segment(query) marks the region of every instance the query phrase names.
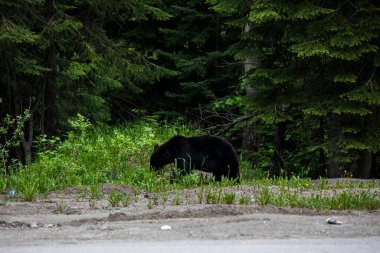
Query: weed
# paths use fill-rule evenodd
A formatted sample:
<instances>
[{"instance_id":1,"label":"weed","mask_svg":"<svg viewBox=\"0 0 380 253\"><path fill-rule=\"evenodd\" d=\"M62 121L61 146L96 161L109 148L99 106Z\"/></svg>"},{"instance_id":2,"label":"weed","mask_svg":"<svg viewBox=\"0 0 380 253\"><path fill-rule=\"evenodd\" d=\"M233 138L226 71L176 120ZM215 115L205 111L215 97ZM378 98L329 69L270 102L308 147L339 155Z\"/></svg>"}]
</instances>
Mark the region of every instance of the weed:
<instances>
[{"instance_id":1,"label":"weed","mask_svg":"<svg viewBox=\"0 0 380 253\"><path fill-rule=\"evenodd\" d=\"M76 201L79 201L82 197L82 195L80 194L76 194L74 197Z\"/></svg>"},{"instance_id":2,"label":"weed","mask_svg":"<svg viewBox=\"0 0 380 253\"><path fill-rule=\"evenodd\" d=\"M217 197L215 193L210 189L208 189L206 196L206 203L209 204L216 203Z\"/></svg>"},{"instance_id":3,"label":"weed","mask_svg":"<svg viewBox=\"0 0 380 253\"><path fill-rule=\"evenodd\" d=\"M329 188L328 179L324 178L320 178L320 183L318 187L320 189L327 189Z\"/></svg>"},{"instance_id":4,"label":"weed","mask_svg":"<svg viewBox=\"0 0 380 253\"><path fill-rule=\"evenodd\" d=\"M132 202L132 198L133 199L130 195L126 194L123 194L122 197L121 202L124 207L128 207Z\"/></svg>"},{"instance_id":5,"label":"weed","mask_svg":"<svg viewBox=\"0 0 380 253\"><path fill-rule=\"evenodd\" d=\"M223 199L224 203L229 204L234 204L236 196L235 192L226 192L225 194L224 192Z\"/></svg>"},{"instance_id":6,"label":"weed","mask_svg":"<svg viewBox=\"0 0 380 253\"><path fill-rule=\"evenodd\" d=\"M179 192L176 192L175 196L173 200L174 205L180 205L182 201L181 202L181 198Z\"/></svg>"},{"instance_id":7,"label":"weed","mask_svg":"<svg viewBox=\"0 0 380 253\"><path fill-rule=\"evenodd\" d=\"M102 189L98 186L100 185L95 184L94 185L90 185L89 190L90 188L90 198L93 199L99 199L103 198L103 194L104 196Z\"/></svg>"},{"instance_id":8,"label":"weed","mask_svg":"<svg viewBox=\"0 0 380 253\"><path fill-rule=\"evenodd\" d=\"M89 199L89 206L91 209L95 209L95 201L93 199Z\"/></svg>"},{"instance_id":9,"label":"weed","mask_svg":"<svg viewBox=\"0 0 380 253\"><path fill-rule=\"evenodd\" d=\"M139 191L135 190L134 193L133 199L134 201L138 201L139 197Z\"/></svg>"},{"instance_id":10,"label":"weed","mask_svg":"<svg viewBox=\"0 0 380 253\"><path fill-rule=\"evenodd\" d=\"M259 205L266 205L270 203L271 201L272 195L273 195L271 191L268 186L264 186L260 189L262 190L259 190L258 195L256 199L257 199Z\"/></svg>"},{"instance_id":11,"label":"weed","mask_svg":"<svg viewBox=\"0 0 380 253\"><path fill-rule=\"evenodd\" d=\"M247 205L251 204L251 198L246 196L241 196L239 199L239 204L242 205Z\"/></svg>"},{"instance_id":12,"label":"weed","mask_svg":"<svg viewBox=\"0 0 380 253\"><path fill-rule=\"evenodd\" d=\"M108 198L108 200L111 206L114 207L118 206L119 204L123 199L124 195L120 193L115 191L116 190L112 190L109 195Z\"/></svg>"},{"instance_id":13,"label":"weed","mask_svg":"<svg viewBox=\"0 0 380 253\"><path fill-rule=\"evenodd\" d=\"M189 193L187 193L185 194L186 204L189 205L191 204L191 197Z\"/></svg>"},{"instance_id":14,"label":"weed","mask_svg":"<svg viewBox=\"0 0 380 253\"><path fill-rule=\"evenodd\" d=\"M159 204L159 195L157 194L153 194L153 195L152 199L153 203L154 206L158 206Z\"/></svg>"},{"instance_id":15,"label":"weed","mask_svg":"<svg viewBox=\"0 0 380 253\"><path fill-rule=\"evenodd\" d=\"M35 199L37 192L37 190L36 183L32 181L28 182L23 182L20 186L18 191L24 201L32 201Z\"/></svg>"},{"instance_id":16,"label":"weed","mask_svg":"<svg viewBox=\"0 0 380 253\"><path fill-rule=\"evenodd\" d=\"M299 196L297 191L293 191L295 192L289 194L288 197L288 205L291 207L297 207L299 204Z\"/></svg>"},{"instance_id":17,"label":"weed","mask_svg":"<svg viewBox=\"0 0 380 253\"><path fill-rule=\"evenodd\" d=\"M55 208L53 212L56 213L60 214L64 214L68 212L70 208L69 204L68 204L65 202L56 202L55 204Z\"/></svg>"},{"instance_id":18,"label":"weed","mask_svg":"<svg viewBox=\"0 0 380 253\"><path fill-rule=\"evenodd\" d=\"M371 188L380 187L380 185L377 183L376 182L373 178L372 180L370 180L366 186L366 188Z\"/></svg>"},{"instance_id":19,"label":"weed","mask_svg":"<svg viewBox=\"0 0 380 253\"><path fill-rule=\"evenodd\" d=\"M198 203L201 204L202 204L203 200L204 195L203 197L204 191L204 186L202 185L197 193Z\"/></svg>"},{"instance_id":20,"label":"weed","mask_svg":"<svg viewBox=\"0 0 380 253\"><path fill-rule=\"evenodd\" d=\"M238 179L230 179L226 178L223 176L221 181L221 185L225 187L237 185L235 184L238 184Z\"/></svg>"},{"instance_id":21,"label":"weed","mask_svg":"<svg viewBox=\"0 0 380 253\"><path fill-rule=\"evenodd\" d=\"M221 197L222 189L220 186L219 188L213 189L209 188L206 195L205 199L207 204L219 204L221 201ZM219 190L216 190L217 189Z\"/></svg>"},{"instance_id":22,"label":"weed","mask_svg":"<svg viewBox=\"0 0 380 253\"><path fill-rule=\"evenodd\" d=\"M187 175L183 176L182 175L180 182L179 182L184 188L195 187L202 185L203 179L201 175L193 172Z\"/></svg>"},{"instance_id":23,"label":"weed","mask_svg":"<svg viewBox=\"0 0 380 253\"><path fill-rule=\"evenodd\" d=\"M88 195L89 191L88 187L83 185L81 185L80 190L80 192L76 195L76 199L77 201L81 199L86 199Z\"/></svg>"},{"instance_id":24,"label":"weed","mask_svg":"<svg viewBox=\"0 0 380 253\"><path fill-rule=\"evenodd\" d=\"M167 192L162 192L161 195L162 200L162 204L165 209L166 205L166 204L169 198L169 193Z\"/></svg>"},{"instance_id":25,"label":"weed","mask_svg":"<svg viewBox=\"0 0 380 253\"><path fill-rule=\"evenodd\" d=\"M147 205L148 209L152 209L154 205L153 200L151 199L149 199Z\"/></svg>"}]
</instances>

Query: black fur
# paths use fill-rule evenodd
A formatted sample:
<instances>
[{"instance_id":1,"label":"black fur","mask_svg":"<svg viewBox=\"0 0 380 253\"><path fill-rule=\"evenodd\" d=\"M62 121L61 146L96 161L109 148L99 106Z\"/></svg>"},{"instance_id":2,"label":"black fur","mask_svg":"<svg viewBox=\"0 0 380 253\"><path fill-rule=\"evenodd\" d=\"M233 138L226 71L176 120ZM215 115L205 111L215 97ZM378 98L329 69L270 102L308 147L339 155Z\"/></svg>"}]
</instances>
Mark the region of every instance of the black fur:
<instances>
[{"instance_id":1,"label":"black fur","mask_svg":"<svg viewBox=\"0 0 380 253\"><path fill-rule=\"evenodd\" d=\"M236 152L233 146L228 141L216 136L206 135L190 137L176 136L173 137L162 145L156 145L150 159L150 167L157 170L171 163L176 163L177 170L184 170L185 173L189 173L192 170L200 170L208 172L212 172L216 180L220 181L222 176L228 178L239 179L239 164Z\"/></svg>"}]
</instances>

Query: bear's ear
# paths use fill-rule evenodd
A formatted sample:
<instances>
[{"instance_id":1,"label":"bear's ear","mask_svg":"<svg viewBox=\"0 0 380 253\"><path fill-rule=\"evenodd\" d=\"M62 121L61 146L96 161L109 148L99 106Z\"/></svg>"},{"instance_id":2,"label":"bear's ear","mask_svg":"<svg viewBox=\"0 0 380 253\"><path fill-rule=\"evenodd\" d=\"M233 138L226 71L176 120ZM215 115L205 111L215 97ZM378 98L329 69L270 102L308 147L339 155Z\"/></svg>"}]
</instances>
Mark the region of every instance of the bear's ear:
<instances>
[{"instance_id":1,"label":"bear's ear","mask_svg":"<svg viewBox=\"0 0 380 253\"><path fill-rule=\"evenodd\" d=\"M154 151L156 151L159 147L158 143L157 145L156 143L154 146Z\"/></svg>"}]
</instances>

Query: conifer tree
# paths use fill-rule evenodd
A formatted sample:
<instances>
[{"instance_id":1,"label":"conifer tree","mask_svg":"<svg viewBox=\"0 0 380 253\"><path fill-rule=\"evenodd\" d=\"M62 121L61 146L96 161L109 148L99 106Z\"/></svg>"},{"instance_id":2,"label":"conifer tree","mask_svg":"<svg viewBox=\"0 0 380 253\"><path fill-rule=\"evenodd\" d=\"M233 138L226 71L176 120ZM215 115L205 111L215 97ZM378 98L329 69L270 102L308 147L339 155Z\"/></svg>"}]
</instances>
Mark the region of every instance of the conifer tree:
<instances>
[{"instance_id":1,"label":"conifer tree","mask_svg":"<svg viewBox=\"0 0 380 253\"><path fill-rule=\"evenodd\" d=\"M234 93L236 87L235 83L239 76L240 66L234 63L226 50L231 43L239 38L234 30L227 30L222 16L210 9L208 5L202 0L184 0L178 1L166 0L164 10L171 15L170 19L161 22L149 23L142 22L126 35L129 41L137 42L137 46L142 48L154 55L157 64L173 71L171 75L163 79L154 85L146 86L143 97L155 113L167 117L171 115L186 115L198 119L204 119L203 113L216 110L211 106L221 99ZM221 105L219 109L223 110Z\"/></svg>"},{"instance_id":2,"label":"conifer tree","mask_svg":"<svg viewBox=\"0 0 380 253\"><path fill-rule=\"evenodd\" d=\"M249 101L256 114L256 120L271 125L287 124L291 131L277 131L276 138L281 140L285 137L296 141L297 146L303 148L305 156L310 158L302 162L310 164L317 152L327 159L329 177L341 177L345 170L362 177L368 177L372 154L378 152L380 143L379 128L379 76L378 71L380 14L378 5L373 1L324 1L320 2L310 1L262 1L251 2L249 15L240 17L246 22L250 22L252 29L250 38L253 46L240 51L242 55L251 49L260 57L262 65L251 73L252 86L258 89ZM211 1L216 9L223 12L236 12L239 6L238 2L234 3L222 0ZM292 165L285 159L286 167ZM295 153L286 158L296 157ZM318 171L318 175L323 175L323 171ZM277 135L282 132L283 138ZM273 126L272 131L276 132Z\"/></svg>"},{"instance_id":3,"label":"conifer tree","mask_svg":"<svg viewBox=\"0 0 380 253\"><path fill-rule=\"evenodd\" d=\"M157 77L156 71L158 67L150 63L146 57L126 42L115 39L118 31L117 27L125 24L127 20L135 20L153 18L166 18L166 13L155 7L158 2L154 0L134 1L129 0L117 1L101 1L31 0L27 1L19 0L10 1L0 0L0 72L3 73L0 83L1 110L0 119L5 118L10 115L14 118L24 114L24 110L29 110L29 120L24 132L20 137L24 162L30 162L32 146L36 134L54 135L65 129L67 118L81 113L93 121L106 121L111 119L111 108L107 97L110 92L123 88L132 93L138 92L141 83L148 82ZM5 140L7 136L0 136Z\"/></svg>"}]
</instances>

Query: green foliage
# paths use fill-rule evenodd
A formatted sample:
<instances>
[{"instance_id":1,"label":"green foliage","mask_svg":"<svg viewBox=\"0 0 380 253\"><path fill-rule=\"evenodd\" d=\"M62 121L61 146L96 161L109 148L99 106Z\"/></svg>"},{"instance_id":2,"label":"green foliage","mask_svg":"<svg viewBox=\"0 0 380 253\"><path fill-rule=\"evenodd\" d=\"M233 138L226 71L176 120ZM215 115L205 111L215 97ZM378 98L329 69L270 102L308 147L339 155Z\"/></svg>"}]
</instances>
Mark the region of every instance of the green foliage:
<instances>
[{"instance_id":1,"label":"green foliage","mask_svg":"<svg viewBox=\"0 0 380 253\"><path fill-rule=\"evenodd\" d=\"M92 185L90 185L89 190L90 194L90 198L93 199L101 199L103 196L104 195L102 189L98 186L100 185L94 184Z\"/></svg>"},{"instance_id":2,"label":"green foliage","mask_svg":"<svg viewBox=\"0 0 380 253\"><path fill-rule=\"evenodd\" d=\"M380 208L380 202L377 195L375 193L368 191L353 192L347 189L336 190L332 196L329 196L319 192L314 193L307 197L300 190L291 190L284 188L280 188L279 192L275 192L268 187L264 186L256 195L257 204L264 205L286 206L290 207L309 208L316 210L347 210L351 209L364 210L364 209L373 210Z\"/></svg>"},{"instance_id":3,"label":"green foliage","mask_svg":"<svg viewBox=\"0 0 380 253\"><path fill-rule=\"evenodd\" d=\"M331 174L334 167L347 168L353 172L362 170L357 163L360 151L365 150L375 153L379 151L377 129L380 125L378 118L379 106L379 77L377 69L377 61L379 50L378 42L380 31L380 10L367 1L358 1L353 5L348 3L301 1L270 1L264 0L251 2L243 15L238 10L244 5L238 1L233 3L220 0L209 1L218 12L228 14L233 21L238 13L241 19L240 26L246 31L240 42L229 49L241 60L254 60L260 63L252 68L244 82L245 87L251 87L253 92L245 101L248 108L247 112L255 116L252 125L260 135L261 142L256 156L266 158L274 152L273 142L276 130L275 124L285 122L287 126L284 147L288 143L295 143L297 148L291 147L281 151L281 157L284 162L284 170L290 170L296 174L313 173L323 175L327 165ZM261 158L258 163L264 163Z\"/></svg>"},{"instance_id":4,"label":"green foliage","mask_svg":"<svg viewBox=\"0 0 380 253\"><path fill-rule=\"evenodd\" d=\"M63 202L56 202L55 205L54 213L63 214L67 213L69 211L70 207L67 203Z\"/></svg>"},{"instance_id":5,"label":"green foliage","mask_svg":"<svg viewBox=\"0 0 380 253\"><path fill-rule=\"evenodd\" d=\"M17 192L46 193L54 189L77 185L90 185L91 198L99 198L101 193L96 186L100 183L115 182L128 184L144 190L153 191L160 190L168 184L170 179L163 176L158 178L155 172L149 170L149 158L155 144L164 142L176 134L191 135L199 132L181 124L169 125L160 125L153 121L140 121L116 128L104 126L95 128L81 114L68 121L72 128L65 141L54 140L52 145L50 139L39 139L38 147L42 149L37 153L36 161L29 166L11 174L7 188L15 188ZM178 184L184 187L193 187L199 185L201 181L199 177L193 174L176 179L174 186Z\"/></svg>"},{"instance_id":6,"label":"green foliage","mask_svg":"<svg viewBox=\"0 0 380 253\"><path fill-rule=\"evenodd\" d=\"M214 102L222 101L226 98L235 95L235 90L231 83L236 83L239 75L239 64L224 64L232 60L231 55L224 52L227 45L238 38L232 33L234 37L225 36L226 31L222 21L224 17L216 14L204 1L195 0L185 1L165 1L166 10L172 17L164 22L153 24L142 23L132 32L126 33L129 40L137 42L135 47L139 48L143 45L143 50L151 52L156 62L176 73L153 86L146 87L143 94L150 106L158 114L163 117L171 117L188 112L186 116L199 115L199 106L204 107L210 106ZM218 107L217 111L223 111L223 107Z\"/></svg>"},{"instance_id":7,"label":"green foliage","mask_svg":"<svg viewBox=\"0 0 380 253\"><path fill-rule=\"evenodd\" d=\"M153 178L154 173L146 170L146 163L139 167L154 141L162 140L156 126L146 130L147 124L142 124L141 138L121 128L113 129L105 127L95 129L88 123L103 124L114 124L149 115L155 115L154 119L176 119L180 115L205 127L218 125L211 129L220 132L230 130L231 139L240 140L244 128L255 129L255 145L249 153L254 165L243 164L242 169L245 178L262 177L273 167L276 150L281 153L282 175L321 176L339 167L339 177L345 169L355 176L363 169L360 163L363 150L377 155L380 150L379 133L380 122L379 57L380 11L372 1L341 2L331 1L286 1L170 0L78 1L0 0L1 19L0 24L0 94L1 108L0 145L2 170L18 169L20 160L27 160L28 145L34 144L32 151L38 150L39 154L34 156L38 169L30 168L34 173L41 168L42 177L48 177L53 171L63 183L53 181L45 186L39 184L35 187L41 191L62 185L77 184L79 174L81 183L92 184L116 180L136 183L139 187L154 190L165 182L165 177ZM191 187L202 184L198 176L193 174L185 177L175 177L174 184ZM278 132L276 126L281 123L286 124L281 149L274 145ZM67 121L79 113L88 120ZM93 160L95 164L86 164L85 159ZM68 139L64 142L59 141L64 136ZM102 170L95 168L97 162ZM109 141L112 147L106 149Z\"/></svg>"},{"instance_id":8,"label":"green foliage","mask_svg":"<svg viewBox=\"0 0 380 253\"><path fill-rule=\"evenodd\" d=\"M235 192L225 192L223 195L223 199L224 203L229 204L234 204L235 202L236 196Z\"/></svg>"},{"instance_id":9,"label":"green foliage","mask_svg":"<svg viewBox=\"0 0 380 253\"><path fill-rule=\"evenodd\" d=\"M14 1L0 1L1 18L0 23L0 71L3 75L0 81L1 115L2 120L8 114L16 117L24 113L25 108L29 108L32 117L30 129L25 130L32 139L40 134L50 136L64 133L68 128L67 119L79 113L96 122L106 122L111 120L112 110L118 101L128 101L141 92L144 84L156 82L165 76L170 76L176 73L155 63L151 54L135 48L132 41L127 41L122 37L126 31L120 27L129 28L128 22L135 23L140 20L166 21L172 16L165 11L161 2L155 0L131 1L111 1L106 4L102 1L48 1L32 0L28 1L16 0ZM19 153L25 152L20 148Z\"/></svg>"},{"instance_id":10,"label":"green foliage","mask_svg":"<svg viewBox=\"0 0 380 253\"><path fill-rule=\"evenodd\" d=\"M239 204L242 205L247 205L251 204L251 198L247 196L241 196L239 199Z\"/></svg>"},{"instance_id":11,"label":"green foliage","mask_svg":"<svg viewBox=\"0 0 380 253\"><path fill-rule=\"evenodd\" d=\"M173 204L176 205L180 205L181 203L181 197L179 193L177 191L173 200Z\"/></svg>"},{"instance_id":12,"label":"green foliage","mask_svg":"<svg viewBox=\"0 0 380 253\"><path fill-rule=\"evenodd\" d=\"M25 27L18 25L10 20L4 19L2 19L0 27L0 43L5 45L4 46L14 43L17 44L23 44L21 43L30 44L36 44L37 42L41 37L37 34L32 31L27 27Z\"/></svg>"},{"instance_id":13,"label":"green foliage","mask_svg":"<svg viewBox=\"0 0 380 253\"><path fill-rule=\"evenodd\" d=\"M257 197L256 199L259 205L268 205L270 202L273 196L272 197L271 190L267 187L263 187L259 192Z\"/></svg>"},{"instance_id":14,"label":"green foliage","mask_svg":"<svg viewBox=\"0 0 380 253\"><path fill-rule=\"evenodd\" d=\"M112 207L116 207L120 204L123 199L123 194L118 192L114 190L109 194L108 199L109 202Z\"/></svg>"}]
</instances>

